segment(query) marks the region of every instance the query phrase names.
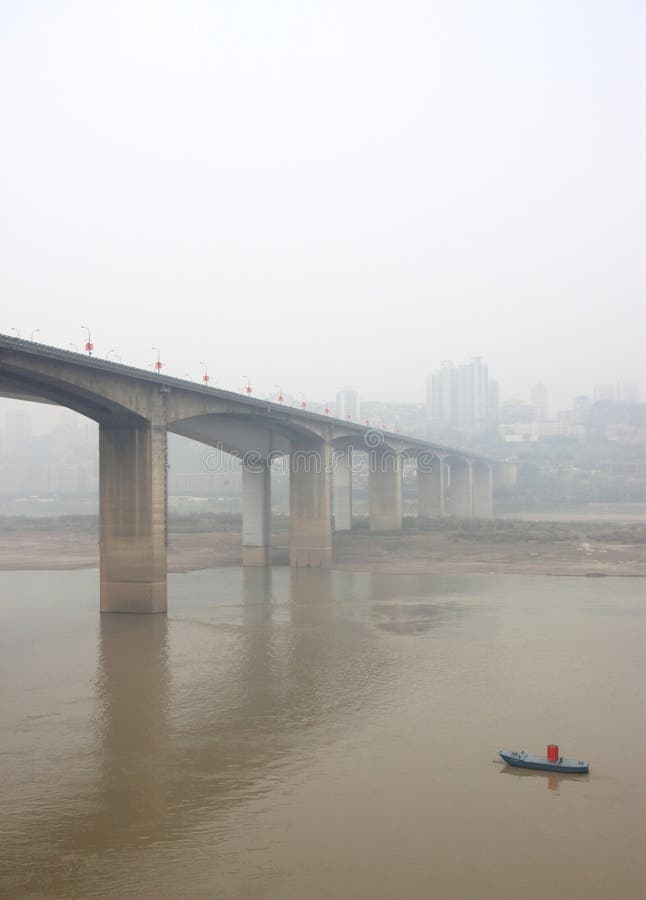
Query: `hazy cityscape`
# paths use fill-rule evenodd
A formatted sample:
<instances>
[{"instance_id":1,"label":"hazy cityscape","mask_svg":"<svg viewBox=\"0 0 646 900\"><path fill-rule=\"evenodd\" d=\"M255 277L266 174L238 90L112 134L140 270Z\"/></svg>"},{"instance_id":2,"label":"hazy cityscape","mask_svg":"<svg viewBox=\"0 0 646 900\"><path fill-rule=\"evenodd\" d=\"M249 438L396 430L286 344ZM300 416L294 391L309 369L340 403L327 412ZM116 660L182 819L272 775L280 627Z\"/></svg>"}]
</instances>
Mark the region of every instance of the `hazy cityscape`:
<instances>
[{"instance_id":1,"label":"hazy cityscape","mask_svg":"<svg viewBox=\"0 0 646 900\"><path fill-rule=\"evenodd\" d=\"M500 400L500 385L488 376L488 364L479 357L464 365L443 362L441 368L427 376L426 404L367 401L349 386L337 391L334 401L306 403L311 411L389 431L487 450L500 458L519 459L520 488L531 475L532 494L516 491L514 511L532 512L545 492L541 509L557 512L586 503L646 503L646 403L640 402L640 384L622 381L611 384L594 384L587 393L574 396L568 409L551 409L547 386L536 383L529 398ZM69 410L45 416L31 404L0 399L4 417L0 424L0 507L6 513L36 512L50 515L70 511L98 511L98 430L95 424ZM201 443L170 436L168 491L170 502L208 500L213 511L241 512L241 487L240 465L233 457L214 458ZM567 455L574 473L569 497L562 489L564 464L560 464L561 485L559 491L549 495L556 468L549 457ZM274 502L283 514L288 512L288 481L285 477L274 484ZM300 408L303 402L287 394L279 403ZM499 512L509 508L511 498L498 496ZM537 483L536 458L541 460L543 483ZM409 471L408 476L412 498L414 473ZM266 398L278 403L278 394ZM358 507L367 515L366 503Z\"/></svg>"},{"instance_id":2,"label":"hazy cityscape","mask_svg":"<svg viewBox=\"0 0 646 900\"><path fill-rule=\"evenodd\" d=\"M546 900L642 900L646 895L646 779L638 762L646 751L646 305L643 92L646 76L645 11L631 0L613 2L473 0L206 2L8 0L0 5L0 198L0 898L6 900Z\"/></svg>"}]
</instances>

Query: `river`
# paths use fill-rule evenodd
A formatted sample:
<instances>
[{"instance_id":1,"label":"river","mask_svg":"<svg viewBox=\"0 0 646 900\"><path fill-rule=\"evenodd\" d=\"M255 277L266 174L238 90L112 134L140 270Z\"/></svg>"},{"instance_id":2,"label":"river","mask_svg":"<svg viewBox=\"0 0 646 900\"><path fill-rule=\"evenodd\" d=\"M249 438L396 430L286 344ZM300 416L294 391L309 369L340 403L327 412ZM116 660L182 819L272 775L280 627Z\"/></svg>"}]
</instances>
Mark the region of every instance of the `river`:
<instances>
[{"instance_id":1,"label":"river","mask_svg":"<svg viewBox=\"0 0 646 900\"><path fill-rule=\"evenodd\" d=\"M98 572L0 572L0 896L11 898L339 898L374 898L632 900L646 896L645 681L646 598L643 579L399 575L283 569L215 569L169 576L169 615L148 617L98 614ZM590 775L558 777L509 769L496 758L499 746L541 753L550 742L559 743L562 755L588 759Z\"/></svg>"}]
</instances>

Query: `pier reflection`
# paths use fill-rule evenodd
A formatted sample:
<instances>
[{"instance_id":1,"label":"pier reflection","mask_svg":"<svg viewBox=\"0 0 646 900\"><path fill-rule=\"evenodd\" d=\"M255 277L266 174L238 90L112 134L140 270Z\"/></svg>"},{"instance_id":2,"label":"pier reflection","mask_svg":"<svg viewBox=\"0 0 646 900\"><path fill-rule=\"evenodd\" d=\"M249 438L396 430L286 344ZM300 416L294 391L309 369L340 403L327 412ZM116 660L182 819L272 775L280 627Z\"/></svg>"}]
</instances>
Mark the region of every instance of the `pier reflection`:
<instances>
[{"instance_id":1,"label":"pier reflection","mask_svg":"<svg viewBox=\"0 0 646 900\"><path fill-rule=\"evenodd\" d=\"M292 570L282 573L278 592L270 569L257 568L241 572L235 595L187 617L102 615L99 625L94 719L96 768L83 793L92 801L72 808L69 816L41 816L28 837L34 861L21 890L37 894L46 888L51 896L87 896L83 860L103 853L118 854L122 861L149 845L170 845L196 827L217 833L231 806L269 791L288 764L302 765L308 754L321 749L339 723L360 708L369 689L374 691L387 659L358 636L365 635L365 623L346 621L336 610L351 579L327 573ZM318 729L315 741L307 741L311 729ZM52 860L52 845L57 847L56 860Z\"/></svg>"}]
</instances>

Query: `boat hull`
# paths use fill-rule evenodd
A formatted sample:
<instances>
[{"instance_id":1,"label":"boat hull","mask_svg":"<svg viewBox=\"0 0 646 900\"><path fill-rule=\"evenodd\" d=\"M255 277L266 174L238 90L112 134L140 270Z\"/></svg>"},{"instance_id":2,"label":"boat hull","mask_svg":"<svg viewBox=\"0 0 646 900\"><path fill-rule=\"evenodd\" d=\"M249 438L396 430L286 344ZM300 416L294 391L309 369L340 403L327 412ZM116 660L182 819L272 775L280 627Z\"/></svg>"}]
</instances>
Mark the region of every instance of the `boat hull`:
<instances>
[{"instance_id":1,"label":"boat hull","mask_svg":"<svg viewBox=\"0 0 646 900\"><path fill-rule=\"evenodd\" d=\"M560 757L558 761L552 761L545 757L531 755L521 751L500 750L499 755L507 764L518 767L573 774L584 774L589 772L589 768L588 763L582 760L568 759Z\"/></svg>"}]
</instances>

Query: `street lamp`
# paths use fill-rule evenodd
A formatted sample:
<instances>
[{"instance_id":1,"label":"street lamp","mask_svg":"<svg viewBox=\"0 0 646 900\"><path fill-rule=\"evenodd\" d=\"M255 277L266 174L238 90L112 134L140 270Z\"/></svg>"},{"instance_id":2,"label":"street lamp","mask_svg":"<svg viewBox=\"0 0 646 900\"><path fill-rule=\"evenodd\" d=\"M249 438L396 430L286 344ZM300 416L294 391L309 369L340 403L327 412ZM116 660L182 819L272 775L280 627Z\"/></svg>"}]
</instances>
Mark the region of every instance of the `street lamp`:
<instances>
[{"instance_id":1,"label":"street lamp","mask_svg":"<svg viewBox=\"0 0 646 900\"><path fill-rule=\"evenodd\" d=\"M114 348L108 351L106 355L106 360L109 360L110 354L115 353L115 352Z\"/></svg>"},{"instance_id":2,"label":"street lamp","mask_svg":"<svg viewBox=\"0 0 646 900\"><path fill-rule=\"evenodd\" d=\"M68 342L68 345L73 348L75 352L78 352L78 346L76 343Z\"/></svg>"},{"instance_id":3,"label":"street lamp","mask_svg":"<svg viewBox=\"0 0 646 900\"><path fill-rule=\"evenodd\" d=\"M249 377L250 376L246 376L246 375L242 377L245 378L247 382L247 384L244 390L248 394L246 395L251 395L251 394L253 390Z\"/></svg>"},{"instance_id":4,"label":"street lamp","mask_svg":"<svg viewBox=\"0 0 646 900\"><path fill-rule=\"evenodd\" d=\"M202 380L206 387L207 385L208 387L209 378L207 365L204 361L199 364L204 366L204 373L202 377Z\"/></svg>"},{"instance_id":5,"label":"street lamp","mask_svg":"<svg viewBox=\"0 0 646 900\"><path fill-rule=\"evenodd\" d=\"M20 338L20 333L18 329L14 327L12 327L11 330L16 332L16 335L19 340Z\"/></svg>"},{"instance_id":6,"label":"street lamp","mask_svg":"<svg viewBox=\"0 0 646 900\"><path fill-rule=\"evenodd\" d=\"M81 326L81 328L86 330L88 334L87 335L87 340L85 344L85 349L90 357L94 348L91 339L91 335L90 330L88 326Z\"/></svg>"},{"instance_id":7,"label":"street lamp","mask_svg":"<svg viewBox=\"0 0 646 900\"><path fill-rule=\"evenodd\" d=\"M40 329L33 329L30 336L30 341L34 342L33 341L34 339L34 335L39 332L40 332Z\"/></svg>"},{"instance_id":8,"label":"street lamp","mask_svg":"<svg viewBox=\"0 0 646 900\"><path fill-rule=\"evenodd\" d=\"M284 401L284 397L282 389L282 387L278 385L274 386L278 388L278 396L277 398L278 402L283 403Z\"/></svg>"},{"instance_id":9,"label":"street lamp","mask_svg":"<svg viewBox=\"0 0 646 900\"><path fill-rule=\"evenodd\" d=\"M155 347L150 348L157 352L157 359L154 365L155 370L156 368L157 374L160 374L163 363L160 360L160 353L159 348Z\"/></svg>"}]
</instances>

